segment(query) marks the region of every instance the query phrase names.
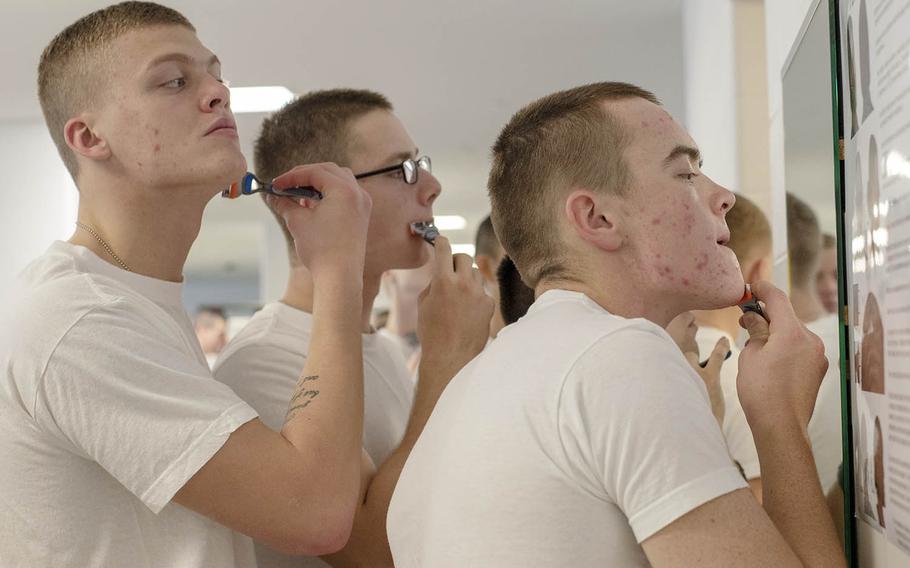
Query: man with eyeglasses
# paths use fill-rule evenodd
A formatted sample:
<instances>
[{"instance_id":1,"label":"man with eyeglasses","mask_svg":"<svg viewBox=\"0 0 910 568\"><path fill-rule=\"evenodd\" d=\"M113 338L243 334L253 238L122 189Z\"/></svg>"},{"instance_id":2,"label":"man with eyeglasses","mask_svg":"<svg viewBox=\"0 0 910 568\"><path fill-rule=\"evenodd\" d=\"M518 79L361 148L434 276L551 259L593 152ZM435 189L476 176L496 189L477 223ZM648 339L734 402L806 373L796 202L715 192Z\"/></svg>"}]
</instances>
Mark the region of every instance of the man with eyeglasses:
<instances>
[{"instance_id":1,"label":"man with eyeglasses","mask_svg":"<svg viewBox=\"0 0 910 568\"><path fill-rule=\"evenodd\" d=\"M353 534L344 550L325 558L290 558L257 543L256 555L260 568L287 566L392 566L385 525L388 504L403 465L448 380L484 347L493 304L483 291L480 276L467 255L452 255L448 241L440 236L435 242L435 257L431 259L432 247L413 231L412 224L433 220L432 206L442 189L431 172L430 157L418 157L418 150L384 96L365 90L336 89L309 93L292 102L265 121L254 152L258 177L268 179L287 169L286 164L332 162L350 168L372 200L363 278L362 335L364 371L364 465L361 503L355 515ZM214 366L214 375L257 410L265 424L279 429L296 381L306 360L312 335L313 288L309 272L296 255L293 238L279 217L288 245L290 272L285 294L280 301L267 304L227 346ZM434 263L432 282L420 301L418 331L424 350L416 389L398 347L370 327L370 316L384 271L420 267L429 261Z\"/></svg>"}]
</instances>

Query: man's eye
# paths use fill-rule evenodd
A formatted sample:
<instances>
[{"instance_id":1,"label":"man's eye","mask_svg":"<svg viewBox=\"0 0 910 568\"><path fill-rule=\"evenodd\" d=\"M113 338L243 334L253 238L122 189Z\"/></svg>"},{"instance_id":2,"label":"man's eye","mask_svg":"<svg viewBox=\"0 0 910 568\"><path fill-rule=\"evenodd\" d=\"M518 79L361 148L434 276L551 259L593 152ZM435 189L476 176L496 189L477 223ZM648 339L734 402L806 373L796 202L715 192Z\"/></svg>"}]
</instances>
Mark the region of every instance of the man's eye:
<instances>
[{"instance_id":1,"label":"man's eye","mask_svg":"<svg viewBox=\"0 0 910 568\"><path fill-rule=\"evenodd\" d=\"M698 174L690 172L680 175L685 181L690 182L694 181Z\"/></svg>"},{"instance_id":2,"label":"man's eye","mask_svg":"<svg viewBox=\"0 0 910 568\"><path fill-rule=\"evenodd\" d=\"M182 77L178 77L167 82L162 86L170 88L183 88L186 84L186 79Z\"/></svg>"}]
</instances>

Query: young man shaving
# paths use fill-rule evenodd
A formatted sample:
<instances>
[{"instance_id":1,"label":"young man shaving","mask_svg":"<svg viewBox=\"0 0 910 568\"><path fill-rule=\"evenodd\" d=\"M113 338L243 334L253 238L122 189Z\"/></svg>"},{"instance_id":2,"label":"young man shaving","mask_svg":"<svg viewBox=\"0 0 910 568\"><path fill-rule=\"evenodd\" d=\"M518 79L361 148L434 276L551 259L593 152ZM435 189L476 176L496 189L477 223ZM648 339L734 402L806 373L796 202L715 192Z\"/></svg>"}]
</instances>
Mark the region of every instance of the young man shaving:
<instances>
[{"instance_id":1,"label":"young man shaving","mask_svg":"<svg viewBox=\"0 0 910 568\"><path fill-rule=\"evenodd\" d=\"M256 145L257 174L270 178L293 164L330 161L346 166L357 174L388 170L376 175L360 176L359 183L371 198L372 206L364 265L361 321L364 369L364 414L363 447L378 470L364 480L363 499L357 510L352 538L341 552L324 559L333 566L392 566L385 527L388 503L405 460L444 387L457 370L479 352L485 344L493 304L483 291L480 277L467 255L452 255L447 239L438 237L431 260L431 246L411 230L412 223L433 219L432 205L442 189L387 100L380 94L363 90L339 89L309 93L290 103L265 121ZM215 377L229 386L258 411L265 424L279 430L286 400L294 391L294 380L309 358L313 338L313 284L307 267L297 258L292 236L286 232L291 272L282 301L267 304L231 342L215 365ZM429 289L421 301L417 325L424 356L416 388L397 345L372 330L369 320L383 273L392 269L414 269L430 262L434 267ZM299 559L279 554L263 546L256 546L259 568L286 566L326 566L319 558Z\"/></svg>"},{"instance_id":2,"label":"young man shaving","mask_svg":"<svg viewBox=\"0 0 910 568\"><path fill-rule=\"evenodd\" d=\"M783 293L763 281L752 290L765 303L771 326L755 313L742 318L752 337L740 358L739 393L758 448L764 483L764 512L752 496L730 458L703 385L662 327L682 311L732 306L743 294L744 283L733 252L723 245L729 236L723 220L735 197L702 174L696 144L647 91L622 83L600 83L557 93L529 105L513 117L495 144L489 185L495 232L538 299L523 320L507 328L448 385L402 473L389 510L389 537L396 566L715 566L844 566L844 562L815 472L805 430L824 368L820 342L796 319Z\"/></svg>"},{"instance_id":3,"label":"young man shaving","mask_svg":"<svg viewBox=\"0 0 910 568\"><path fill-rule=\"evenodd\" d=\"M275 180L275 186L315 185L325 196L317 205L284 199L275 205L295 238L296 252L310 267L314 282L314 337L305 369L279 433L265 426L251 407L212 377L181 301L182 267L199 229L205 204L246 171L218 58L199 41L192 25L177 11L149 2L126 2L92 13L59 33L44 51L39 68L39 95L50 133L79 190L78 228L69 242L56 242L22 273L15 314L0 327L10 337L0 344L0 522L0 564L7 566L255 566L251 541L234 530L295 554L322 554L341 549L350 533L360 488L363 388L360 331L363 265L370 201L349 172L331 164L298 167ZM306 407L298 401L314 389L320 394Z\"/></svg>"},{"instance_id":4,"label":"young man shaving","mask_svg":"<svg viewBox=\"0 0 910 568\"><path fill-rule=\"evenodd\" d=\"M740 348L735 345L741 329L739 321L743 313L736 305L716 310L701 310L694 313L699 329L697 335L699 348L708 349L721 338L726 338L731 346L731 358L721 371L720 382L725 405L725 412L722 428L731 456L739 465L754 495L760 502L762 493L759 459L750 429L738 397L736 386ZM726 245L734 252L746 282L755 282L770 279L772 271L772 238L770 225L765 215L754 202L743 196L737 196L736 205L726 216L730 237Z\"/></svg>"}]
</instances>

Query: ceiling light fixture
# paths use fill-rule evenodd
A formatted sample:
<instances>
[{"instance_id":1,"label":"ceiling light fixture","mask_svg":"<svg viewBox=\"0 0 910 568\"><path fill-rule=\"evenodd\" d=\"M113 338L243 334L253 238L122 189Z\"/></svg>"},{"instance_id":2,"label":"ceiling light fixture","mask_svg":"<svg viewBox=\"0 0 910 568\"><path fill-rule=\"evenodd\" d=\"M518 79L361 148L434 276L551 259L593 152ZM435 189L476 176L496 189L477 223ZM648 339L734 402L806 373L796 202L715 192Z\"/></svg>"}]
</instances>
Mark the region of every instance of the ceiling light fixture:
<instances>
[{"instance_id":1,"label":"ceiling light fixture","mask_svg":"<svg viewBox=\"0 0 910 568\"><path fill-rule=\"evenodd\" d=\"M230 87L231 102L230 107L235 114L244 113L269 112L278 110L295 98L295 94L284 86L263 86L259 87Z\"/></svg>"},{"instance_id":2,"label":"ceiling light fixture","mask_svg":"<svg viewBox=\"0 0 910 568\"><path fill-rule=\"evenodd\" d=\"M466 220L463 216L457 215L439 215L434 217L434 222L436 227L441 230L461 230L465 228L467 224Z\"/></svg>"}]
</instances>

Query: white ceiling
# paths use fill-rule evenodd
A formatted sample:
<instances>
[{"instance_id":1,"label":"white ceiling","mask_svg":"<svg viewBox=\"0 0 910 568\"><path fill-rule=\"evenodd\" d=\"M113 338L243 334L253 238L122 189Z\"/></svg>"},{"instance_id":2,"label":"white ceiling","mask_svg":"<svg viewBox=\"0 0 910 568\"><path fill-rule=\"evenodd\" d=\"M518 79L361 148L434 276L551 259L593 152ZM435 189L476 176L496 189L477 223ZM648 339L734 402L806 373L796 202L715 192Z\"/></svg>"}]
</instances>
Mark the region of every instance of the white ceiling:
<instances>
[{"instance_id":1,"label":"white ceiling","mask_svg":"<svg viewBox=\"0 0 910 568\"><path fill-rule=\"evenodd\" d=\"M449 235L459 242L473 242L473 230L488 211L485 189L489 146L512 112L537 97L555 90L599 80L622 80L637 83L656 92L673 115L684 118L681 0L578 0L562 3L527 0L425 0L419 3L403 0L294 1L178 0L165 3L183 12L195 25L203 42L219 55L232 86L283 84L298 93L337 86L363 87L386 93L422 151L434 157L434 171L445 189L435 208L436 214L459 214L468 218L468 228ZM66 25L92 10L110 4L103 0L4 0L0 6L0 45L4 79L0 84L0 126L4 120L41 119L35 93L37 59L46 43ZM247 242L266 215L258 200L215 201L207 212L203 232L191 256L188 270L215 271L226 263L255 270L258 246ZM248 156L263 114L238 117L242 143Z\"/></svg>"}]
</instances>

